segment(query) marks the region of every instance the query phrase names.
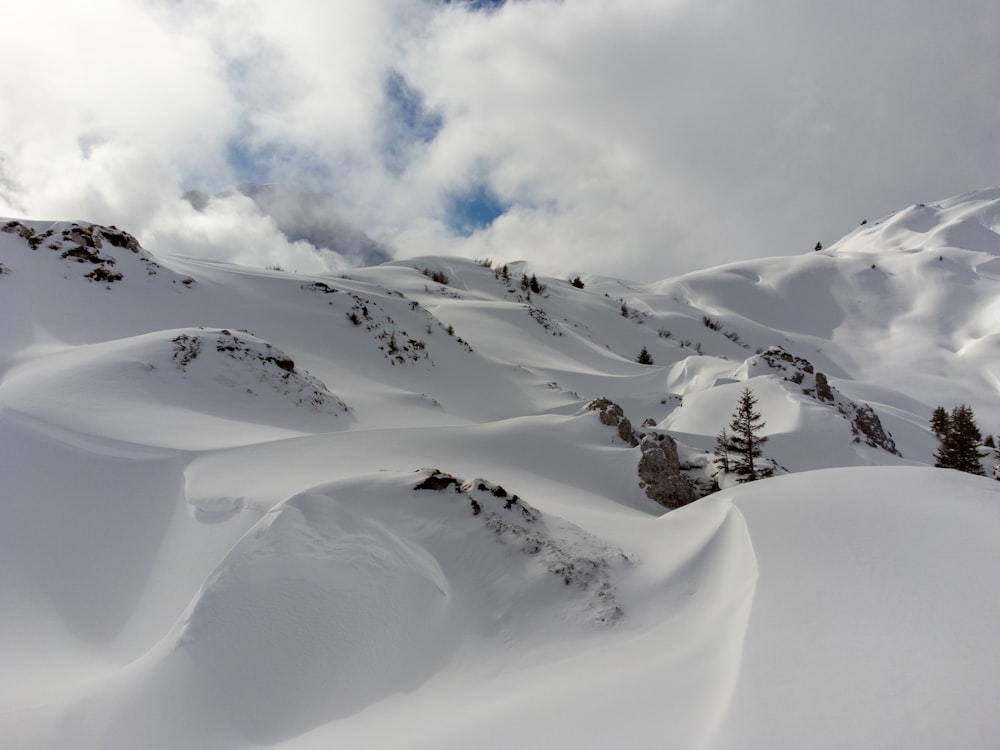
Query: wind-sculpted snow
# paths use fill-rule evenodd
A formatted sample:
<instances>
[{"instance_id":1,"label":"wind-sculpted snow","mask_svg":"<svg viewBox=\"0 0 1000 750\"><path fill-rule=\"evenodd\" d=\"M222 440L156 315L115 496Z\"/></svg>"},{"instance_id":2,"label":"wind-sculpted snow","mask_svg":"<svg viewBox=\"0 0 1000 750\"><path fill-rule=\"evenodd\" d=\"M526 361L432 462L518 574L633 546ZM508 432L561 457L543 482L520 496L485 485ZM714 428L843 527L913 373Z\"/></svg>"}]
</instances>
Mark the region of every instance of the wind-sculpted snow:
<instances>
[{"instance_id":1,"label":"wind-sculpted snow","mask_svg":"<svg viewBox=\"0 0 1000 750\"><path fill-rule=\"evenodd\" d=\"M999 669L1000 483L931 466L938 443L927 424L935 405L971 404L984 435L1000 426L1000 190L987 190L873 219L822 251L728 265L650 284L595 277L533 279L531 266L429 256L320 277L147 251L124 230L96 225L0 220L0 603L0 746L14 750L248 749L594 747L650 748L982 748L1000 745L995 683ZM748 386L766 423L763 461L782 475L741 486L719 471L712 451ZM667 513L659 504L678 486L704 496Z\"/></svg>"},{"instance_id":2,"label":"wind-sculpted snow","mask_svg":"<svg viewBox=\"0 0 1000 750\"><path fill-rule=\"evenodd\" d=\"M525 554L536 559L550 573L561 579L565 586L585 592L587 606L596 622L614 622L625 614L616 599L613 581L613 568L630 561L626 553L612 547L574 525L557 518L547 517L501 486L483 479L464 482L435 470L415 489L433 489L439 491L450 487L467 499L473 516L480 517L484 526L494 533L500 542L513 545Z\"/></svg>"},{"instance_id":3,"label":"wind-sculpted snow","mask_svg":"<svg viewBox=\"0 0 1000 750\"><path fill-rule=\"evenodd\" d=\"M839 747L982 748L996 745L1000 732L992 688L1000 658L992 625L1000 614L994 571L1000 563L996 535L1000 530L1000 488L995 482L953 472L906 468L859 468L785 476L730 496L745 518L760 570L734 703L712 748L783 747L835 748Z\"/></svg>"},{"instance_id":4,"label":"wind-sculpted snow","mask_svg":"<svg viewBox=\"0 0 1000 750\"><path fill-rule=\"evenodd\" d=\"M391 693L411 690L440 668L458 645L459 629L450 621L452 590L444 571L427 549L365 510L319 490L281 502L252 527L210 576L179 624L178 652L193 664L198 684L218 697L226 719L255 741L268 743L294 736L324 721L346 716Z\"/></svg>"},{"instance_id":5,"label":"wind-sculpted snow","mask_svg":"<svg viewBox=\"0 0 1000 750\"><path fill-rule=\"evenodd\" d=\"M205 329L183 329L76 347L63 347L14 369L0 385L0 405L80 432L139 443L189 449L220 446L288 436L296 433L342 429L352 421L346 406L321 383L273 345L247 333Z\"/></svg>"}]
</instances>

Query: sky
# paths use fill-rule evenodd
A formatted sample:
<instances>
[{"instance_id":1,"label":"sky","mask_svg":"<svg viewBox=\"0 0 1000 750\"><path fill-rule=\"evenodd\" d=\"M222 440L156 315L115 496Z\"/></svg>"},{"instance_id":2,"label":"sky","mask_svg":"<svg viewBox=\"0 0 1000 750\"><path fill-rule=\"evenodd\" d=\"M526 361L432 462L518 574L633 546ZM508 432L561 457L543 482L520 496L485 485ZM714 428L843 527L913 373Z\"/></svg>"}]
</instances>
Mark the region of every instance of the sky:
<instances>
[{"instance_id":1,"label":"sky","mask_svg":"<svg viewBox=\"0 0 1000 750\"><path fill-rule=\"evenodd\" d=\"M359 261L356 253L327 251L285 227L236 184L273 183L318 194L332 230L370 237L377 259L431 254L528 261L538 273L560 276L591 273L651 281L739 259L810 252L818 241L828 246L867 218L1000 183L1000 44L1000 6L993 0L562 0L339 0L335 3L312 0L38 0L6 9L0 29L0 216L111 223L134 233L147 248L306 272L335 271ZM189 190L208 196L196 206L183 196Z\"/></svg>"}]
</instances>

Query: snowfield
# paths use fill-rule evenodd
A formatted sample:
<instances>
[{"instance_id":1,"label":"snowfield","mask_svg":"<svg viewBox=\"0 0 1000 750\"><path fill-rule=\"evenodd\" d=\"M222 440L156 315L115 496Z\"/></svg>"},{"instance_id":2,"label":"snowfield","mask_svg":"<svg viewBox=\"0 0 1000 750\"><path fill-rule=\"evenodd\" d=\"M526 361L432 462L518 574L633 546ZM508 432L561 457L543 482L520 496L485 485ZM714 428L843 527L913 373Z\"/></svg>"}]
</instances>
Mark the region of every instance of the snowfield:
<instances>
[{"instance_id":1,"label":"snowfield","mask_svg":"<svg viewBox=\"0 0 1000 750\"><path fill-rule=\"evenodd\" d=\"M0 746L19 750L66 748L507 748L990 748L1000 744L996 696L1000 610L1000 482L932 467L937 443L927 424L935 405L970 404L985 435L1000 426L1000 188L913 207L862 226L830 248L803 256L738 263L649 284L586 276L583 290L549 277L538 292L522 287L523 264L502 269L444 256L393 262L339 276L312 276L231 266L179 254L151 253L122 230L85 224L0 220L0 462ZM718 473L710 455L745 386L758 397L776 477L744 485ZM636 469L650 442L673 449L678 473L702 498L671 511L650 499ZM589 405L600 397L619 405L627 424L608 421ZM655 364L635 362L644 346Z\"/></svg>"}]
</instances>

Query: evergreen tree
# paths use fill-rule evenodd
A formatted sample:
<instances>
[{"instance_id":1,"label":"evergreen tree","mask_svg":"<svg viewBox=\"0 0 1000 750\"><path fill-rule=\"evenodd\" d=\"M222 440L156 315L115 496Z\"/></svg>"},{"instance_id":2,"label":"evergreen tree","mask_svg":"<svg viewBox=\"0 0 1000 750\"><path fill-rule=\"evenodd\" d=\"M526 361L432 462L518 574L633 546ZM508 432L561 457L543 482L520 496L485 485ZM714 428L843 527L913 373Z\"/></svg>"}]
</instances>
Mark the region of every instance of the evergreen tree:
<instances>
[{"instance_id":1,"label":"evergreen tree","mask_svg":"<svg viewBox=\"0 0 1000 750\"><path fill-rule=\"evenodd\" d=\"M654 364L654 360L653 360L646 347L643 347L640 353L637 358L637 363L645 365L650 365Z\"/></svg>"},{"instance_id":2,"label":"evergreen tree","mask_svg":"<svg viewBox=\"0 0 1000 750\"><path fill-rule=\"evenodd\" d=\"M727 473L731 470L729 453L731 448L731 439L727 430L724 426L716 438L715 457L721 471Z\"/></svg>"},{"instance_id":3,"label":"evergreen tree","mask_svg":"<svg viewBox=\"0 0 1000 750\"><path fill-rule=\"evenodd\" d=\"M975 423L973 410L968 405L959 405L951 411L948 430L939 436L940 442L938 451L935 455L935 467L950 468L980 476L984 475L980 460L979 447L982 442L982 434Z\"/></svg>"},{"instance_id":4,"label":"evergreen tree","mask_svg":"<svg viewBox=\"0 0 1000 750\"><path fill-rule=\"evenodd\" d=\"M766 475L754 461L762 456L762 445L769 439L759 434L766 424L760 412L755 410L757 400L749 387L744 387L737 409L732 417L729 427L731 433L728 448L733 472L737 474L740 482L752 481Z\"/></svg>"},{"instance_id":5,"label":"evergreen tree","mask_svg":"<svg viewBox=\"0 0 1000 750\"><path fill-rule=\"evenodd\" d=\"M943 406L937 406L932 414L930 425L931 430L940 440L951 430L951 417Z\"/></svg>"},{"instance_id":6,"label":"evergreen tree","mask_svg":"<svg viewBox=\"0 0 1000 750\"><path fill-rule=\"evenodd\" d=\"M586 286L578 275L570 282L572 286L579 289L582 289Z\"/></svg>"}]
</instances>

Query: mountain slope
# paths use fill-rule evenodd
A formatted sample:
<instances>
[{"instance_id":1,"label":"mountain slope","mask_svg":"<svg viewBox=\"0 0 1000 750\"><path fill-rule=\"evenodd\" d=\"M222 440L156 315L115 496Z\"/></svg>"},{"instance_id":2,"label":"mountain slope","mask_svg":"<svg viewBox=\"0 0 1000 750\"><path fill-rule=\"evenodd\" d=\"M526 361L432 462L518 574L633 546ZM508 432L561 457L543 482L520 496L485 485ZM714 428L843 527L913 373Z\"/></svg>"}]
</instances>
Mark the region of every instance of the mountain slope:
<instances>
[{"instance_id":1,"label":"mountain slope","mask_svg":"<svg viewBox=\"0 0 1000 750\"><path fill-rule=\"evenodd\" d=\"M10 748L328 747L332 744L410 748L526 746L832 747L861 743L914 748L990 746L1000 735L989 699L999 659L990 628L996 619L1000 484L930 467L937 442L926 427L934 405L972 404L983 432L995 432L1000 189L908 209L862 227L822 252L734 264L645 285L587 276L582 289L558 279L535 280L524 263L501 268L454 258L421 258L325 276L303 276L149 252L116 227L7 220L0 235L0 314L10 322L0 340L0 586L4 601L0 629L0 739ZM717 472L710 453L744 386L752 387L767 423L766 455L782 476L744 486ZM726 488L667 514L646 485L660 480L705 495L715 482ZM644 347L655 364L635 362Z\"/></svg>"}]
</instances>

